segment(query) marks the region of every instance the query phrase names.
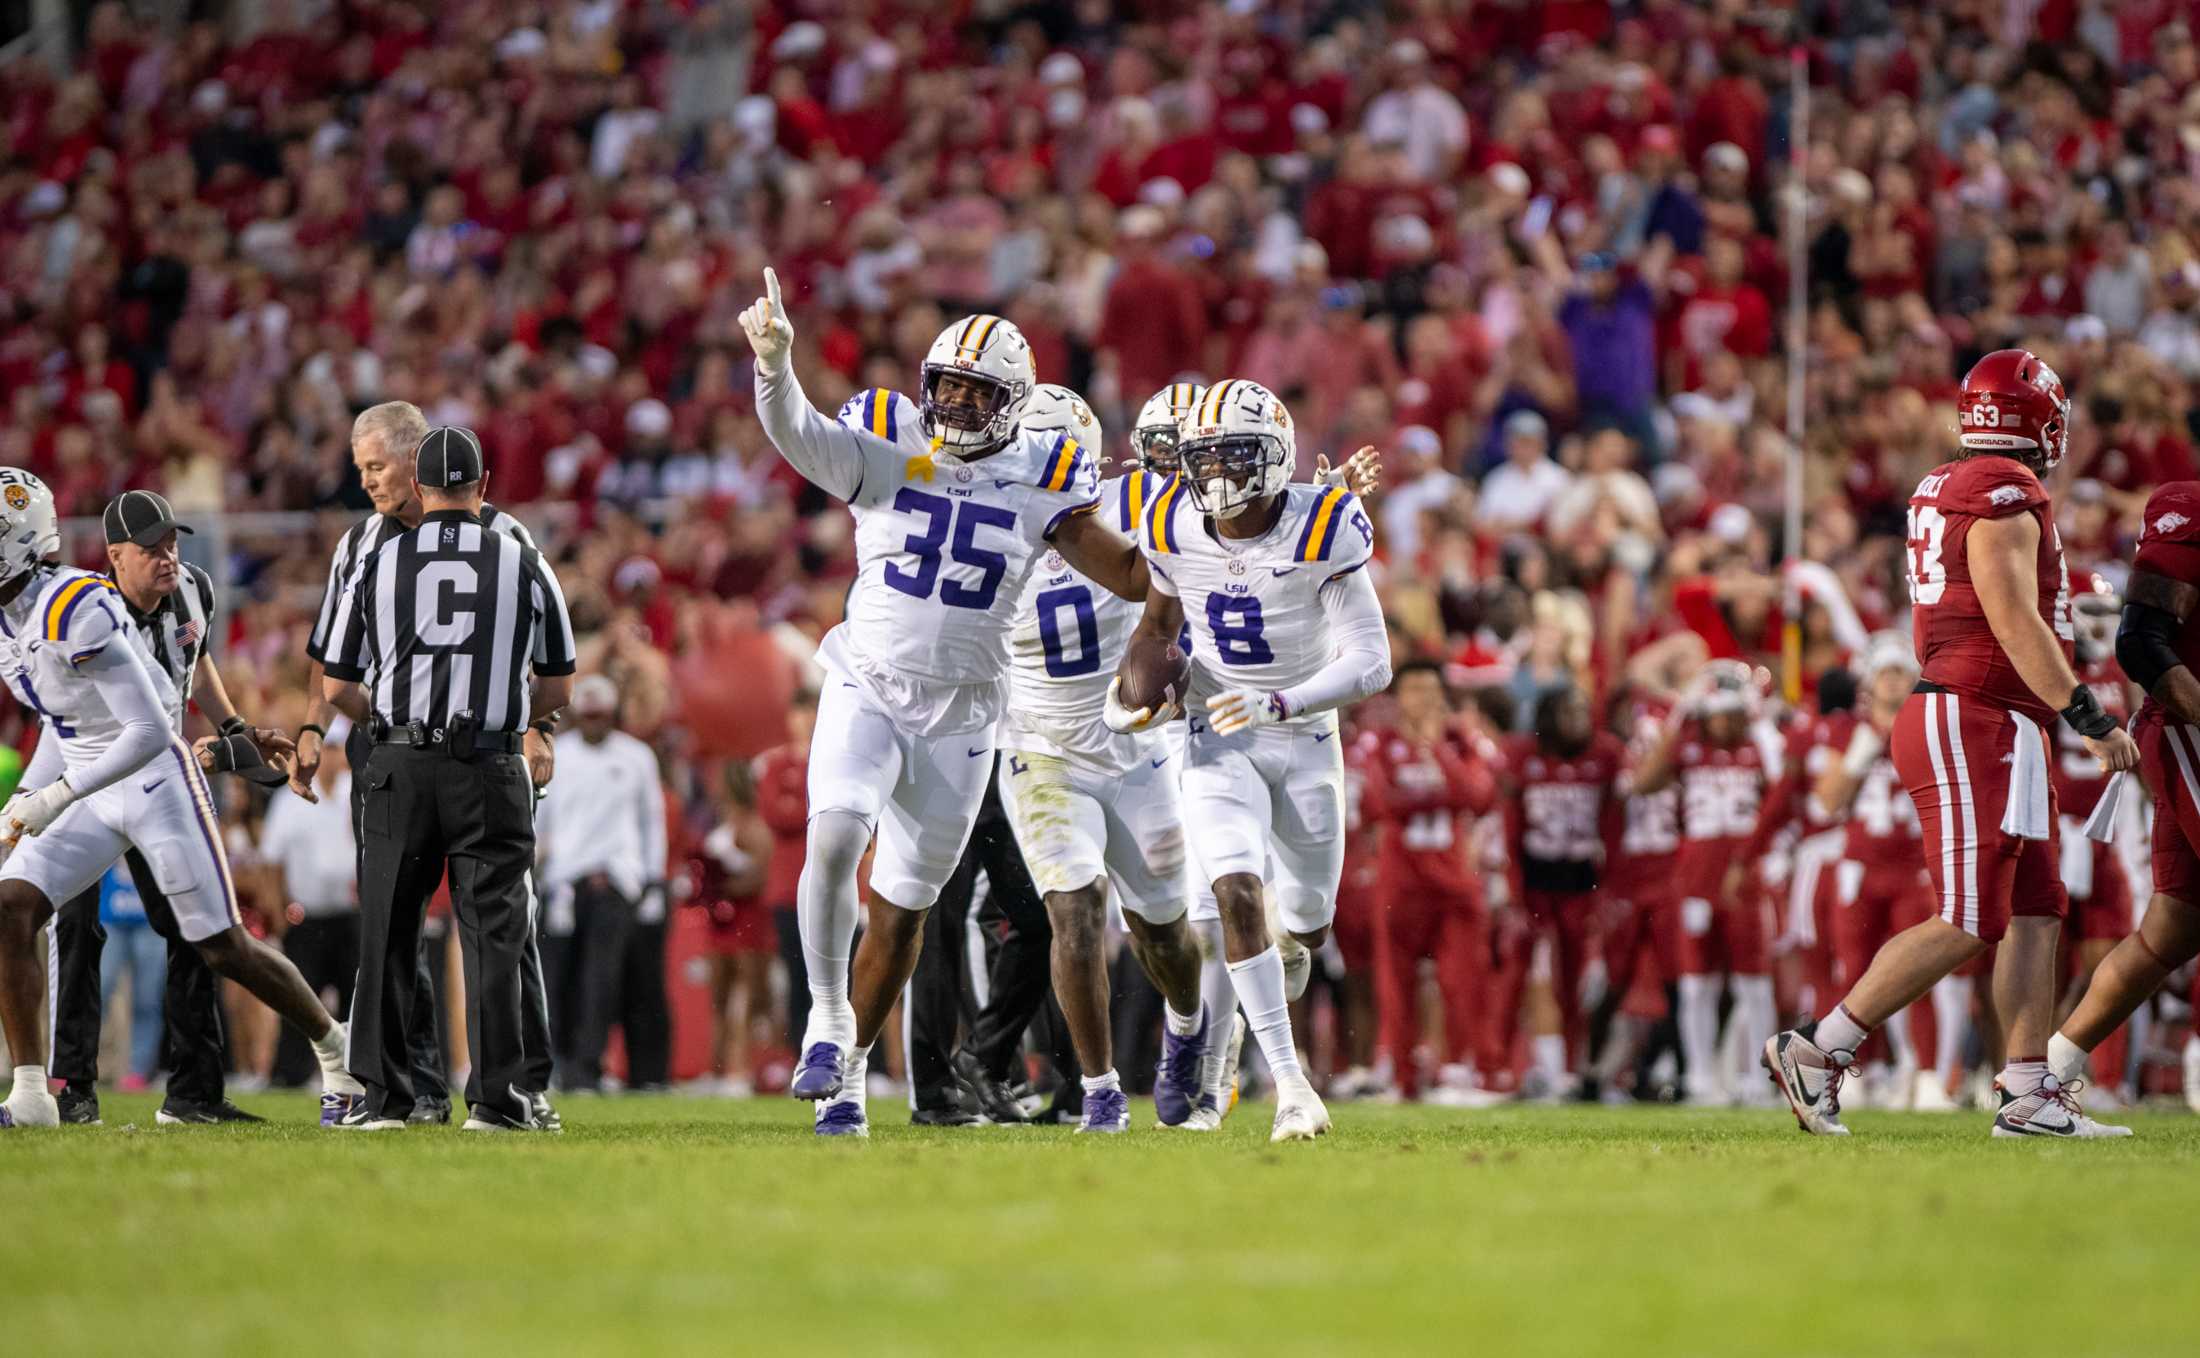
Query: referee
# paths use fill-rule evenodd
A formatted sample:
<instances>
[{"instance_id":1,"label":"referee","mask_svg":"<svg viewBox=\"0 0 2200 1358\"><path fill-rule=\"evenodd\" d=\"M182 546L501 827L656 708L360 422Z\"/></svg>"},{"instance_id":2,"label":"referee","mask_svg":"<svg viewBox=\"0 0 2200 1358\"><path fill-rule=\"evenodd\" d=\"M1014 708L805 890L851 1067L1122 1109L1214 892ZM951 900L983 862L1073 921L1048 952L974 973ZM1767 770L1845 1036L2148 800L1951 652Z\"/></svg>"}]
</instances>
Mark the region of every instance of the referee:
<instances>
[{"instance_id":1,"label":"referee","mask_svg":"<svg viewBox=\"0 0 2200 1358\"><path fill-rule=\"evenodd\" d=\"M528 874L535 857L531 776L520 754L531 714L547 719L567 702L575 660L570 624L556 578L535 550L481 523L486 474L479 441L465 428L431 429L416 451L413 478L423 512L419 528L387 537L365 560L336 615L325 664L330 702L370 730L371 754L356 780L362 784L361 963L353 1010L350 1068L368 1092L342 1125L367 1131L403 1127L415 1103L406 1044L417 980L418 938L429 899L448 864L451 901L461 936L472 1052L467 1131L537 1130L523 1059L521 974L530 914Z\"/></svg>"},{"instance_id":2,"label":"referee","mask_svg":"<svg viewBox=\"0 0 2200 1358\"><path fill-rule=\"evenodd\" d=\"M385 540L419 526L423 511L414 478L414 455L430 430L424 415L409 401L388 401L369 408L356 417L350 439L354 464L375 511L345 532L333 556L322 605L307 646L309 719L298 734L293 790L309 801L317 799L313 778L320 764L323 737L336 712L323 694L323 671L339 605L364 562ZM423 932L409 1048L416 1102L410 1121L447 1123L450 1111L441 1028L442 937ZM524 1088L531 1092L536 1119L555 1131L560 1121L547 1096L554 1074L554 1052L539 944L539 902L533 902L522 974ZM352 801L354 837L364 842L358 824L371 745L365 723L353 723L345 755L354 775ZM528 733L523 751L538 791L552 778L554 749L548 722L538 720ZM479 515L482 524L531 548L535 545L519 519L484 502ZM351 663L359 665L357 636L353 637Z\"/></svg>"}]
</instances>

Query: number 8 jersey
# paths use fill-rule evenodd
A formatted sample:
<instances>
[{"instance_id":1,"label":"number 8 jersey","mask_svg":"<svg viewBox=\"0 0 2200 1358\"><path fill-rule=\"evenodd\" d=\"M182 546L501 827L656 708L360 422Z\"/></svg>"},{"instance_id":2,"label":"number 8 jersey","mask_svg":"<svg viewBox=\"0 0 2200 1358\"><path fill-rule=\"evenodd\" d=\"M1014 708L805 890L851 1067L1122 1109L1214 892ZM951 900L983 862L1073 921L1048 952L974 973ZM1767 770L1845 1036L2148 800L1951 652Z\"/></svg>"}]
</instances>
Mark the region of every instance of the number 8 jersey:
<instances>
[{"instance_id":1,"label":"number 8 jersey","mask_svg":"<svg viewBox=\"0 0 2200 1358\"><path fill-rule=\"evenodd\" d=\"M1191 504L1180 479L1156 493L1145 513L1140 539L1156 589L1179 597L1194 639L1190 697L1195 714L1209 697L1231 687L1276 692L1308 681L1332 659L1336 650L1320 596L1326 586L1366 567L1373 551L1373 529L1354 496L1341 488L1292 483L1284 490L1285 507L1270 530L1254 539L1225 539ZM1334 711L1323 711L1293 721L1335 726Z\"/></svg>"},{"instance_id":2,"label":"number 8 jersey","mask_svg":"<svg viewBox=\"0 0 2200 1358\"><path fill-rule=\"evenodd\" d=\"M2041 701L2018 674L1989 625L1969 573L1966 538L1973 523L2030 513L2041 530L2036 560L2039 612L2060 640L2066 660L2075 653L2067 571L2047 492L2027 465L2004 456L1976 455L1940 466L1922 480L1908 504L1907 574L1913 609L1913 638L1923 681L2021 713L2042 724L2052 723L2056 711Z\"/></svg>"}]
</instances>

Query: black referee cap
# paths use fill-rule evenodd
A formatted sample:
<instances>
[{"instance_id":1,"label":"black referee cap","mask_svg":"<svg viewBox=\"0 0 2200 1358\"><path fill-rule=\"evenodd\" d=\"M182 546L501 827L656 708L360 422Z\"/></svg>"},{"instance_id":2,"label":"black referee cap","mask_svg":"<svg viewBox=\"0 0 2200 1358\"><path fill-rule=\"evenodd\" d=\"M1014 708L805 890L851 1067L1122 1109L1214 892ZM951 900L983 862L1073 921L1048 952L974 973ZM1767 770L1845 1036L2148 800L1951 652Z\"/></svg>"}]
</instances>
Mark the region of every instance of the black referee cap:
<instances>
[{"instance_id":1,"label":"black referee cap","mask_svg":"<svg viewBox=\"0 0 2200 1358\"><path fill-rule=\"evenodd\" d=\"M484 477L484 458L481 446L473 432L463 427L445 426L431 429L417 449L415 477L421 486L441 489L474 484Z\"/></svg>"},{"instance_id":2,"label":"black referee cap","mask_svg":"<svg viewBox=\"0 0 2200 1358\"><path fill-rule=\"evenodd\" d=\"M151 547L171 531L189 534L192 529L178 522L168 501L156 492L131 489L110 502L102 515L106 542L111 545L128 541L142 547Z\"/></svg>"}]
</instances>

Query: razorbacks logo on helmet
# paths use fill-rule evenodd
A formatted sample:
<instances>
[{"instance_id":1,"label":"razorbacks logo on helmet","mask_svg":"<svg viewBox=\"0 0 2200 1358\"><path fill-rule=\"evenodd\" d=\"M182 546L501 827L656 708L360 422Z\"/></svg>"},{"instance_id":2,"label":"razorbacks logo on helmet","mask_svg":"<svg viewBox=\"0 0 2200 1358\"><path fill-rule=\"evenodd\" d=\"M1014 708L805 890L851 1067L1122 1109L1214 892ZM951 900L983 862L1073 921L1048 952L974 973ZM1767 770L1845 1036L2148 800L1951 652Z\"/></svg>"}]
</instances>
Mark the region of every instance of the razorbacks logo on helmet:
<instances>
[{"instance_id":1,"label":"razorbacks logo on helmet","mask_svg":"<svg viewBox=\"0 0 2200 1358\"><path fill-rule=\"evenodd\" d=\"M2175 511L2161 515L2155 519L2152 526L2155 534L2169 534L2192 520L2186 516Z\"/></svg>"}]
</instances>

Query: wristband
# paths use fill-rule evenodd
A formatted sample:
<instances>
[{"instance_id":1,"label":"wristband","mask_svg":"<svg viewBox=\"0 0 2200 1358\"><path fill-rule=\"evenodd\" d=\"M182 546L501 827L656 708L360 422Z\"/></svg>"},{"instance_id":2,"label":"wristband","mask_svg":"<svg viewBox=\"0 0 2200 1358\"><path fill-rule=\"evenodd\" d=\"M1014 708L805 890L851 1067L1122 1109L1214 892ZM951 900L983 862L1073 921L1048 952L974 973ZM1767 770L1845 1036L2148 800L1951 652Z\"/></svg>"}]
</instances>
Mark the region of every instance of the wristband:
<instances>
[{"instance_id":1,"label":"wristband","mask_svg":"<svg viewBox=\"0 0 2200 1358\"><path fill-rule=\"evenodd\" d=\"M299 728L300 734L310 731L326 740L326 730L317 723L307 722Z\"/></svg>"},{"instance_id":2,"label":"wristband","mask_svg":"<svg viewBox=\"0 0 2200 1358\"><path fill-rule=\"evenodd\" d=\"M555 718L539 718L529 723L529 729L538 731L547 737L554 736L556 725Z\"/></svg>"},{"instance_id":3,"label":"wristband","mask_svg":"<svg viewBox=\"0 0 2200 1358\"><path fill-rule=\"evenodd\" d=\"M251 727L239 716L233 713L230 717L226 718L217 728L217 733L224 737L242 734L250 735Z\"/></svg>"},{"instance_id":4,"label":"wristband","mask_svg":"<svg viewBox=\"0 0 2200 1358\"><path fill-rule=\"evenodd\" d=\"M2060 715L2071 727L2089 739L2100 739L2117 730L2117 721L2107 714L2090 688L2081 684L2074 690L2070 701L2061 711Z\"/></svg>"}]
</instances>

